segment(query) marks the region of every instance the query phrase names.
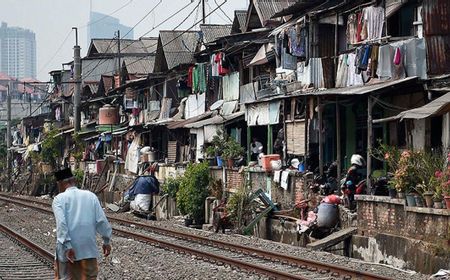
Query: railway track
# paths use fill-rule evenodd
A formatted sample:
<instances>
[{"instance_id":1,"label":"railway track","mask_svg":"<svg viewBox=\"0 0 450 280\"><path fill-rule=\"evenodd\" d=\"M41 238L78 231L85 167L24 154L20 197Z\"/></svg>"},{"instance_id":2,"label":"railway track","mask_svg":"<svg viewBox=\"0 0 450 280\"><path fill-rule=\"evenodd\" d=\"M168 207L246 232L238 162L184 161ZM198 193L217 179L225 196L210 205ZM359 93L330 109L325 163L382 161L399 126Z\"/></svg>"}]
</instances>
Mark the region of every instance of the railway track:
<instances>
[{"instance_id":1,"label":"railway track","mask_svg":"<svg viewBox=\"0 0 450 280\"><path fill-rule=\"evenodd\" d=\"M54 279L53 261L55 257L51 253L23 237L21 235L2 224L0 224L0 279L9 280L18 279L23 280L40 279L38 280Z\"/></svg>"},{"instance_id":2,"label":"railway track","mask_svg":"<svg viewBox=\"0 0 450 280\"><path fill-rule=\"evenodd\" d=\"M214 240L205 237L157 227L142 223L134 222L108 216L109 220L120 225L113 228L115 233L122 236L128 237L157 246L196 256L205 260L221 264L225 264L267 275L279 279L391 279L386 277L376 275L371 273L356 271L351 269L293 256L285 255L275 252L258 249L222 241ZM14 197L10 195L0 194L0 199L7 202L14 203L48 213L53 212L49 208L50 204L30 199ZM132 225L136 228L132 231L127 230L123 227ZM38 204L42 206L34 205Z\"/></svg>"}]
</instances>

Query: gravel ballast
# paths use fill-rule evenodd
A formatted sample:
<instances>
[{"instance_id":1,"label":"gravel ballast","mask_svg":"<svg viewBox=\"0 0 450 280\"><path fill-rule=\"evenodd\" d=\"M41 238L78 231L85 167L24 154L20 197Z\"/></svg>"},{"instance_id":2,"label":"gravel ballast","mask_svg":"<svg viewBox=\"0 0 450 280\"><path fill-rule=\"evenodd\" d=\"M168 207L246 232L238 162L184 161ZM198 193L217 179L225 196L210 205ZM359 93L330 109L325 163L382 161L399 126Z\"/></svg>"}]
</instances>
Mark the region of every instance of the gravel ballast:
<instances>
[{"instance_id":1,"label":"gravel ballast","mask_svg":"<svg viewBox=\"0 0 450 280\"><path fill-rule=\"evenodd\" d=\"M293 246L262 239L251 236L245 236L234 234L218 234L208 231L194 229L188 228L182 225L182 220L158 221L147 221L137 217L129 213L107 213L111 216L127 220L131 222L133 221L159 227L183 232L194 233L197 235L207 237L211 239L224 241L239 244L250 247L273 251L309 259L315 260L340 266L344 266L361 271L365 271L395 279L428 279L428 276L413 272L408 272L382 265L367 263L362 261L341 256L330 253L313 251L302 247ZM39 198L33 198L37 200L44 201ZM54 222L52 217L52 224ZM25 197L29 199L31 197ZM50 202L49 200L44 200Z\"/></svg>"}]
</instances>

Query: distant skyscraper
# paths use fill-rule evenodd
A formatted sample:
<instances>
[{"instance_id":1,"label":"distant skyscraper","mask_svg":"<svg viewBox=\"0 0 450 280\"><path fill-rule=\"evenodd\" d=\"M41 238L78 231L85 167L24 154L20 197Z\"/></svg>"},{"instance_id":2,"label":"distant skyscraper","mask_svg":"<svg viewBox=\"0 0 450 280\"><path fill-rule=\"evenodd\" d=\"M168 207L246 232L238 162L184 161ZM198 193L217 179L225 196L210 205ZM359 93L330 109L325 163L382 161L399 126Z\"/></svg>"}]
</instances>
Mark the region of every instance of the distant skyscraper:
<instances>
[{"instance_id":1,"label":"distant skyscraper","mask_svg":"<svg viewBox=\"0 0 450 280\"><path fill-rule=\"evenodd\" d=\"M118 30L120 30L120 34L122 38L131 39L135 38L134 37L133 31L130 27L120 24L119 19L103 14L96 12L91 11L90 16L90 24L88 27L88 43L90 45L91 39L98 38L113 38L115 33Z\"/></svg>"},{"instance_id":2,"label":"distant skyscraper","mask_svg":"<svg viewBox=\"0 0 450 280\"><path fill-rule=\"evenodd\" d=\"M17 27L8 27L7 23L2 22L0 28L0 71L17 78L23 78L27 77L36 78L36 44L35 33L29 30Z\"/></svg>"}]
</instances>

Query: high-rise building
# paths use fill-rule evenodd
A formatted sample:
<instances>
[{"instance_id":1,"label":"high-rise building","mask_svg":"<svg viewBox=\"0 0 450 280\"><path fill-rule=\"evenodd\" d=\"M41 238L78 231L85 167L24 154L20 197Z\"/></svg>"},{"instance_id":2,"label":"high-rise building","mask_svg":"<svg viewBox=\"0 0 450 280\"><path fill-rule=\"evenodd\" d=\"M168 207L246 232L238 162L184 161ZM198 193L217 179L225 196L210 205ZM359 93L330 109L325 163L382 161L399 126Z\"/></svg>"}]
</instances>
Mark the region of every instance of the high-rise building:
<instances>
[{"instance_id":1,"label":"high-rise building","mask_svg":"<svg viewBox=\"0 0 450 280\"><path fill-rule=\"evenodd\" d=\"M113 38L116 32L120 29L121 38L129 39L133 39L134 37L132 28L124 25L120 24L120 20L117 18L100 13L91 11L90 16L90 20L88 28L88 43L90 45L91 39L98 38L103 38L101 39L109 38Z\"/></svg>"},{"instance_id":2,"label":"high-rise building","mask_svg":"<svg viewBox=\"0 0 450 280\"><path fill-rule=\"evenodd\" d=\"M0 71L6 73L10 76L21 78L36 78L36 44L35 33L29 30L17 27L8 27L7 23L2 22L0 28Z\"/></svg>"}]
</instances>

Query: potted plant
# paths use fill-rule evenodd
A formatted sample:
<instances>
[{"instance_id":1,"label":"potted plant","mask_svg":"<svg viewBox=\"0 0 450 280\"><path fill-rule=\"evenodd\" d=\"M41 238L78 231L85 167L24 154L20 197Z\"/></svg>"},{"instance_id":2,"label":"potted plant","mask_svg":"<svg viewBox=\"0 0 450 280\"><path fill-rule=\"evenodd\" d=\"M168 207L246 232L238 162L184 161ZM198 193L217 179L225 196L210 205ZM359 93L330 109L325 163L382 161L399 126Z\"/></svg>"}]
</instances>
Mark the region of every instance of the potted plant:
<instances>
[{"instance_id":1,"label":"potted plant","mask_svg":"<svg viewBox=\"0 0 450 280\"><path fill-rule=\"evenodd\" d=\"M206 158L208 161L210 166L216 166L216 151L215 147L211 145L206 148L204 153L205 153Z\"/></svg>"},{"instance_id":2,"label":"potted plant","mask_svg":"<svg viewBox=\"0 0 450 280\"><path fill-rule=\"evenodd\" d=\"M245 151L243 147L235 140L233 138L229 138L227 142L226 143L223 153L224 158L227 160L227 164L229 168L232 168L234 164L234 160L237 159L243 155Z\"/></svg>"},{"instance_id":3,"label":"potted plant","mask_svg":"<svg viewBox=\"0 0 450 280\"><path fill-rule=\"evenodd\" d=\"M433 203L434 207L434 208L438 209L442 209L443 207L442 200L443 196L442 198L442 193L440 193L437 189L433 197L434 205Z\"/></svg>"},{"instance_id":4,"label":"potted plant","mask_svg":"<svg viewBox=\"0 0 450 280\"><path fill-rule=\"evenodd\" d=\"M211 144L209 151L210 156L211 156L215 157L217 161L217 165L222 168L222 157L226 144L228 140L228 135L221 130L219 130L216 135L214 135L212 139Z\"/></svg>"}]
</instances>

